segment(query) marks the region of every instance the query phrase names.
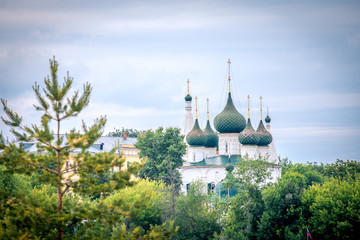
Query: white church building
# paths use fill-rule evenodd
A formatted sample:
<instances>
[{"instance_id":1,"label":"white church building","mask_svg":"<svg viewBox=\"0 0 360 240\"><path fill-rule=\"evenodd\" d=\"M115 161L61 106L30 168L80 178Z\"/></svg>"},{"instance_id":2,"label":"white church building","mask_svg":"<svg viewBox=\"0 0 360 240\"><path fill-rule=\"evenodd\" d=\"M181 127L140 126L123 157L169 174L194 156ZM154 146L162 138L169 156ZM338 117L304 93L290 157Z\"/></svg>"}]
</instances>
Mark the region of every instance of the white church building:
<instances>
[{"instance_id":1,"label":"white church building","mask_svg":"<svg viewBox=\"0 0 360 240\"><path fill-rule=\"evenodd\" d=\"M214 119L213 124L216 131L212 129L209 118L209 109L207 105L207 123L203 130L199 125L197 110L197 98L195 97L196 106L195 121L193 120L192 105L192 98L189 91L189 79L188 82L188 92L185 98L185 114L181 130L181 134L185 135L185 141L187 145L187 150L184 156L184 163L180 170L183 183L181 191L186 192L190 184L195 181L199 180L206 184L211 188L220 183L226 176L227 172L225 169L227 165L231 164L236 168L238 162L246 155L250 159L257 159L262 158L273 164L269 169L271 176L270 181L274 181L281 177L281 168L278 164L278 156L270 130L270 124L271 120L268 113L265 119L266 127L264 127L262 116L262 99L260 96L260 121L256 131L252 126L250 119L250 110L248 102L248 117L246 121L242 114L235 108L231 95L230 80L230 61L229 59L228 95L227 102L223 110Z\"/></svg>"}]
</instances>

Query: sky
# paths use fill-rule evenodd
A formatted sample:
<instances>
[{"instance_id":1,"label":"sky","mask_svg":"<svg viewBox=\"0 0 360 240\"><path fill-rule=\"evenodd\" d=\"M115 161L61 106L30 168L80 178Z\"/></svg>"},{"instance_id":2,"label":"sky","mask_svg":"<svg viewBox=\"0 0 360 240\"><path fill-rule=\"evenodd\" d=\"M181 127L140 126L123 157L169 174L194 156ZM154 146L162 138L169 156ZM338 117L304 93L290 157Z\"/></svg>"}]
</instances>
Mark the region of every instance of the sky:
<instances>
[{"instance_id":1,"label":"sky","mask_svg":"<svg viewBox=\"0 0 360 240\"><path fill-rule=\"evenodd\" d=\"M64 122L62 126L62 134L73 128L80 129L82 120L89 124L102 115L108 117L104 134L119 128L154 129L160 126L169 127L181 127L185 112L186 81L190 78L190 95L198 97L199 123L204 129L206 122L206 98L210 98L210 115L211 123L216 115L221 112L226 102L228 69L227 60L231 60L231 86L234 103L241 114L247 117L247 96L250 95L251 118L253 126L257 127L260 118L259 97L263 96L263 108L269 108L272 133L278 153L294 162L314 162L331 163L339 159L360 161L360 1L333 1L256 1L151 1L106 1L84 0L72 1L24 0L12 1L0 0L0 97L7 100L9 107L23 116L24 125L39 124L41 115L32 105L37 103L32 87L36 81L43 87L43 78L49 74L49 59L55 56L59 64L59 77L61 81L68 71L74 79L73 90L80 90L87 81L93 88L89 105L78 117ZM0 129L6 137L12 138L8 127L0 121ZM6 117L1 108L0 115Z\"/></svg>"}]
</instances>

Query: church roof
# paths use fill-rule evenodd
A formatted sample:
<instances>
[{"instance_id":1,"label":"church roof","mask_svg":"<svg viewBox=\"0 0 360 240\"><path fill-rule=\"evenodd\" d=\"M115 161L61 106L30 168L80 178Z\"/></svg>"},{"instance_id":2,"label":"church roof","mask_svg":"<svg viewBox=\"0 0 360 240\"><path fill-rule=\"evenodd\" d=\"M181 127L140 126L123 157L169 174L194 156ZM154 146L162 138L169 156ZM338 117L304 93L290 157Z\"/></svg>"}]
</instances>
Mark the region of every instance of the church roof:
<instances>
[{"instance_id":1,"label":"church roof","mask_svg":"<svg viewBox=\"0 0 360 240\"><path fill-rule=\"evenodd\" d=\"M269 145L272 141L272 136L265 128L261 119L258 127L256 131L259 135L260 136L260 140L257 145L260 146L265 146Z\"/></svg>"},{"instance_id":2,"label":"church roof","mask_svg":"<svg viewBox=\"0 0 360 240\"><path fill-rule=\"evenodd\" d=\"M187 134L186 139L187 143L191 146L203 146L205 141L204 134L200 127L199 126L198 119L196 119L195 122L193 129Z\"/></svg>"},{"instance_id":3,"label":"church roof","mask_svg":"<svg viewBox=\"0 0 360 240\"><path fill-rule=\"evenodd\" d=\"M207 122L206 126L204 130L204 139L205 137L204 147L209 147L209 148L213 147L217 147L218 143L218 139L219 139L217 135L213 130L210 125L210 123L208 119Z\"/></svg>"},{"instance_id":4,"label":"church roof","mask_svg":"<svg viewBox=\"0 0 360 240\"><path fill-rule=\"evenodd\" d=\"M245 128L240 134L238 138L240 143L244 145L257 145L260 140L260 136L259 135L253 128L251 124L250 118L248 118L248 121Z\"/></svg>"},{"instance_id":5,"label":"church roof","mask_svg":"<svg viewBox=\"0 0 360 240\"><path fill-rule=\"evenodd\" d=\"M185 97L185 101L192 101L192 98L188 93Z\"/></svg>"},{"instance_id":6,"label":"church roof","mask_svg":"<svg viewBox=\"0 0 360 240\"><path fill-rule=\"evenodd\" d=\"M230 163L234 165L237 165L237 162L241 160L241 155L230 155L230 159L228 155L217 155L219 156L215 156L204 159L202 161L196 162L184 162L183 167L195 167L214 166L224 166Z\"/></svg>"},{"instance_id":7,"label":"church roof","mask_svg":"<svg viewBox=\"0 0 360 240\"><path fill-rule=\"evenodd\" d=\"M221 133L239 133L245 128L246 122L245 118L238 112L234 105L231 97L231 93L229 91L228 96L228 98L227 103L225 107L222 112L215 117L214 122L214 126L217 131Z\"/></svg>"},{"instance_id":8,"label":"church roof","mask_svg":"<svg viewBox=\"0 0 360 240\"><path fill-rule=\"evenodd\" d=\"M268 123L272 122L271 121L271 119L267 113L266 119L265 117L265 122Z\"/></svg>"}]
</instances>

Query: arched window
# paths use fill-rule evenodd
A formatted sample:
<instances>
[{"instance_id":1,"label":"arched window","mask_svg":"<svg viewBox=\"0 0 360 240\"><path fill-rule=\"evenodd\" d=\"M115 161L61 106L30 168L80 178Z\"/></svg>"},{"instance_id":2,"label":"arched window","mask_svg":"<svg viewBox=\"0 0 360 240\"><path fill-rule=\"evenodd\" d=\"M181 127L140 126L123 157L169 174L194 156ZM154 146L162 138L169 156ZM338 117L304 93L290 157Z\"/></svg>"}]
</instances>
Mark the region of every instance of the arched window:
<instances>
[{"instance_id":1,"label":"arched window","mask_svg":"<svg viewBox=\"0 0 360 240\"><path fill-rule=\"evenodd\" d=\"M225 146L225 152L228 153L228 145L226 141Z\"/></svg>"},{"instance_id":2,"label":"arched window","mask_svg":"<svg viewBox=\"0 0 360 240\"><path fill-rule=\"evenodd\" d=\"M195 153L193 153L193 162L195 162Z\"/></svg>"}]
</instances>

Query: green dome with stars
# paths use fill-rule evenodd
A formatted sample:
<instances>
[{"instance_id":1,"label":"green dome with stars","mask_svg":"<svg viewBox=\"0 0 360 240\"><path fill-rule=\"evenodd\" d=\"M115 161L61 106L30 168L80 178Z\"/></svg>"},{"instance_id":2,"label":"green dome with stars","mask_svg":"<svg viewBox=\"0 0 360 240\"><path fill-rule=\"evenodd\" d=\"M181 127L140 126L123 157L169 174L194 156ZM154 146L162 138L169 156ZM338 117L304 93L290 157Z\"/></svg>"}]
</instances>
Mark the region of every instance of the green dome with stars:
<instances>
[{"instance_id":1,"label":"green dome with stars","mask_svg":"<svg viewBox=\"0 0 360 240\"><path fill-rule=\"evenodd\" d=\"M260 139L257 145L260 146L268 146L272 141L272 136L265 128L262 120L261 119L258 127L256 131L259 134L260 138Z\"/></svg>"},{"instance_id":2,"label":"green dome with stars","mask_svg":"<svg viewBox=\"0 0 360 240\"><path fill-rule=\"evenodd\" d=\"M239 133L244 129L246 125L246 121L244 117L238 112L234 105L231 97L231 93L229 92L227 103L223 111L215 117L214 122L214 126L216 130L220 133Z\"/></svg>"},{"instance_id":3,"label":"green dome with stars","mask_svg":"<svg viewBox=\"0 0 360 240\"><path fill-rule=\"evenodd\" d=\"M203 132L199 126L198 119L196 119L195 122L194 126L191 131L187 134L186 139L187 143L191 146L203 146L205 142L204 132Z\"/></svg>"},{"instance_id":4,"label":"green dome with stars","mask_svg":"<svg viewBox=\"0 0 360 240\"><path fill-rule=\"evenodd\" d=\"M210 123L208 119L207 122L206 126L204 130L204 139L205 137L204 147L211 148L217 147L218 143L218 136L213 130L210 125Z\"/></svg>"},{"instance_id":5,"label":"green dome with stars","mask_svg":"<svg viewBox=\"0 0 360 240\"><path fill-rule=\"evenodd\" d=\"M251 124L250 118L248 118L248 121L245 128L240 134L238 138L240 143L244 145L256 145L258 144L260 140L260 136L259 135L253 128Z\"/></svg>"}]
</instances>

